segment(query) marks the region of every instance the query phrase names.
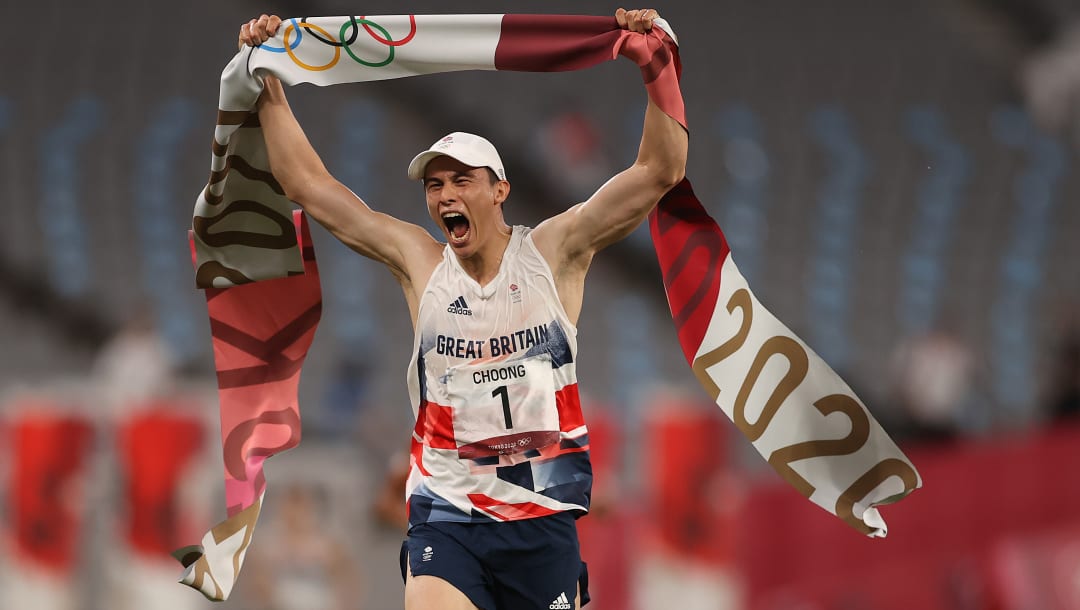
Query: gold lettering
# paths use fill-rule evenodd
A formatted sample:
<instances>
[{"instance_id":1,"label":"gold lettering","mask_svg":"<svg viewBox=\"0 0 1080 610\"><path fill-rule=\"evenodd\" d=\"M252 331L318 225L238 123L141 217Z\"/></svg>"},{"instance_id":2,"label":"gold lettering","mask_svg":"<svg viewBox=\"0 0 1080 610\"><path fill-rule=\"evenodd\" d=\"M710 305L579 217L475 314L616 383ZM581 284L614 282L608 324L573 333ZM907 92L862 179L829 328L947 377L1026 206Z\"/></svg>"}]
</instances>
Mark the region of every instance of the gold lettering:
<instances>
[{"instance_id":1,"label":"gold lettering","mask_svg":"<svg viewBox=\"0 0 1080 610\"><path fill-rule=\"evenodd\" d=\"M891 477L898 477L903 481L904 491L890 497L876 504L886 504L898 501L915 489L918 484L918 476L914 469L905 461L893 457L880 462L859 478L846 490L839 497L836 504L835 513L843 520L857 530L868 535L874 530L854 514L854 504L858 501L863 499L877 487Z\"/></svg>"},{"instance_id":2,"label":"gold lettering","mask_svg":"<svg viewBox=\"0 0 1080 610\"><path fill-rule=\"evenodd\" d=\"M783 336L775 336L766 341L759 350L735 400L733 419L736 425L751 442L758 440L764 433L780 406L806 377L809 363L805 350L793 339ZM783 356L789 362L789 369L775 388L763 407L757 422L752 423L747 420L745 410L750 393L766 363L775 355Z\"/></svg>"},{"instance_id":3,"label":"gold lettering","mask_svg":"<svg viewBox=\"0 0 1080 610\"><path fill-rule=\"evenodd\" d=\"M714 401L716 400L720 392L719 388L708 374L707 369L730 356L744 344L748 336L753 317L752 310L752 304L749 291L743 288L736 291L729 300L727 310L732 314L737 307L742 311L742 320L739 329L733 337L714 349L695 359L692 368L695 375Z\"/></svg>"},{"instance_id":4,"label":"gold lettering","mask_svg":"<svg viewBox=\"0 0 1080 610\"><path fill-rule=\"evenodd\" d=\"M855 399L847 395L833 394L816 401L813 406L825 416L838 412L846 415L851 423L851 430L845 438L802 442L775 450L768 460L775 470L804 496L808 498L814 493L815 488L788 465L793 462L817 457L849 455L859 450L867 441L870 431L869 417Z\"/></svg>"}]
</instances>

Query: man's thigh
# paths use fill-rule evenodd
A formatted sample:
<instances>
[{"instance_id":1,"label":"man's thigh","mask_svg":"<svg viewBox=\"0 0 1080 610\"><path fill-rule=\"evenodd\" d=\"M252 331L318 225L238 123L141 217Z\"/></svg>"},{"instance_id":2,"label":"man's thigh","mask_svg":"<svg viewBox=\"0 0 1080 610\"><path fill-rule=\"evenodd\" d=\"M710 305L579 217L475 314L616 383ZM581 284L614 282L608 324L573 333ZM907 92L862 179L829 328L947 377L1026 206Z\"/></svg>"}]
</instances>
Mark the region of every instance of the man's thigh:
<instances>
[{"instance_id":1,"label":"man's thigh","mask_svg":"<svg viewBox=\"0 0 1080 610\"><path fill-rule=\"evenodd\" d=\"M406 610L425 610L431 608L440 608L472 610L496 610L496 605L491 596L490 577L479 559L458 536L428 524L422 524L411 529L401 548L401 570L405 583Z\"/></svg>"},{"instance_id":2,"label":"man's thigh","mask_svg":"<svg viewBox=\"0 0 1080 610\"><path fill-rule=\"evenodd\" d=\"M508 523L488 535L497 541L489 558L489 567L494 581L493 592L497 607L518 610L572 610L588 599L586 566L581 560L576 526L573 516L567 513Z\"/></svg>"},{"instance_id":3,"label":"man's thigh","mask_svg":"<svg viewBox=\"0 0 1080 610\"><path fill-rule=\"evenodd\" d=\"M486 610L571 610L588 601L586 567L581 561L575 521L571 514L559 515L501 523L479 524L431 523L418 525L411 529L401 551L401 571L406 583L406 608L460 608Z\"/></svg>"},{"instance_id":4,"label":"man's thigh","mask_svg":"<svg viewBox=\"0 0 1080 610\"><path fill-rule=\"evenodd\" d=\"M405 586L405 610L427 610L433 608L452 610L480 610L470 601L467 596L448 582L439 577L423 575L419 576L413 576L409 568Z\"/></svg>"}]
</instances>

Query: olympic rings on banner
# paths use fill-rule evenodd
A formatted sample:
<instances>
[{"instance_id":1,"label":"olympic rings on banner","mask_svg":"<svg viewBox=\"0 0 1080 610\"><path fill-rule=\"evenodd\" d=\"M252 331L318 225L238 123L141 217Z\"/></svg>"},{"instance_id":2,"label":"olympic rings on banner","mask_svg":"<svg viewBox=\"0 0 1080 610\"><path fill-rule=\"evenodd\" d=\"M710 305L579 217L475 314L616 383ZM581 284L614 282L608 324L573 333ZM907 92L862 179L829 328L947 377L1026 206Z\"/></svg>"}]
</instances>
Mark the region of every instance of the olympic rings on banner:
<instances>
[{"instance_id":1,"label":"olympic rings on banner","mask_svg":"<svg viewBox=\"0 0 1080 610\"><path fill-rule=\"evenodd\" d=\"M388 45L389 52L387 58L381 62L368 62L356 56L352 51L349 45L345 45L344 47L349 56L358 63L368 67L380 67L388 65L393 61L395 53L395 45ZM365 28L370 25L381 31L384 36L389 39L389 32L378 23L362 18L354 18L343 24L339 33L339 37L343 42L346 28L358 22L363 23Z\"/></svg>"},{"instance_id":2,"label":"olympic rings on banner","mask_svg":"<svg viewBox=\"0 0 1080 610\"><path fill-rule=\"evenodd\" d=\"M340 47L344 45L350 45L355 42L359 31L359 24L356 23L356 17L350 17L350 20L354 28L354 29L348 41L336 41L324 38L314 31L308 31L314 38L327 45L336 47ZM303 17L299 22L305 26L306 26L308 17Z\"/></svg>"},{"instance_id":3,"label":"olympic rings on banner","mask_svg":"<svg viewBox=\"0 0 1080 610\"><path fill-rule=\"evenodd\" d=\"M339 62L342 47L352 59L362 65L375 68L386 66L394 60L396 47L401 46L411 41L417 32L416 15L409 15L410 31L403 39L395 41L383 26L362 16L351 16L342 25L338 34L338 40L334 40L331 34L321 27L308 21L308 17L301 18L299 22L292 18L283 35L284 47L273 47L261 46L264 50L276 53L286 53L295 64L304 69L311 71L323 71L331 68ZM313 38L321 43L334 48L334 57L328 63L321 66L313 66L303 62L293 52L301 42L305 31ZM361 59L352 51L351 46L356 42L361 25L376 42L388 47L388 56L385 60L376 62ZM290 36L294 31L297 37L295 41L290 42ZM352 30L346 39L346 32L350 27Z\"/></svg>"},{"instance_id":4,"label":"olympic rings on banner","mask_svg":"<svg viewBox=\"0 0 1080 610\"><path fill-rule=\"evenodd\" d=\"M289 47L287 41L285 46L290 48L288 48L267 46L265 43L258 46L259 49L274 53L285 53L292 50L295 50L300 43L303 37L301 33L298 30L298 36L295 42ZM290 21L293 26L297 26L297 23L295 19L291 19Z\"/></svg>"},{"instance_id":5,"label":"olympic rings on banner","mask_svg":"<svg viewBox=\"0 0 1080 610\"><path fill-rule=\"evenodd\" d=\"M293 62L302 68L312 71L323 71L331 68L339 62L341 54L339 46L334 48L334 57L328 63L321 66L312 66L301 61L291 50L295 47L290 47L289 42L289 36L291 32L295 30L298 34L298 38L303 35L300 31L300 27L294 20L286 29L283 35L283 39L286 51ZM326 30L314 24L306 23L301 27L311 28L329 37L330 35ZM344 26L342 29L342 38L344 33Z\"/></svg>"},{"instance_id":6,"label":"olympic rings on banner","mask_svg":"<svg viewBox=\"0 0 1080 610\"><path fill-rule=\"evenodd\" d=\"M385 45L393 47L407 44L415 36L417 29L415 15L409 14L410 26L410 32L406 37L398 41L392 41L386 31L386 30L367 20L362 15L358 18L363 24L364 29L377 41ZM379 28L387 38L379 38L368 26L369 22Z\"/></svg>"}]
</instances>

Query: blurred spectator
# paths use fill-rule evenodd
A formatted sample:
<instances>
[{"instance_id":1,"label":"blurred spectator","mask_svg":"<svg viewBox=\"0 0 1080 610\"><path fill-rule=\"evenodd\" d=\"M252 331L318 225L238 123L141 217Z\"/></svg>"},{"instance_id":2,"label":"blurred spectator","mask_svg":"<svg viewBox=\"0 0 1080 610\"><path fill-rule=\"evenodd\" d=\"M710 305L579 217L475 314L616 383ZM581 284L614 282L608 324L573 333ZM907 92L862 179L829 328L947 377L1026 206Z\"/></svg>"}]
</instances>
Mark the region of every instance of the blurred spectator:
<instances>
[{"instance_id":1,"label":"blurred spectator","mask_svg":"<svg viewBox=\"0 0 1080 610\"><path fill-rule=\"evenodd\" d=\"M321 406L317 418L307 420L308 428L331 439L341 439L356 432L359 418L370 404L371 373L374 367L362 357L347 355L337 363L326 385Z\"/></svg>"},{"instance_id":2,"label":"blurred spectator","mask_svg":"<svg viewBox=\"0 0 1080 610\"><path fill-rule=\"evenodd\" d=\"M1080 92L1080 22L1075 22L1062 29L1062 33L1050 44L1044 46L1025 59L1020 72L1021 84L1029 109L1039 125L1045 129L1070 134L1076 142L1080 135L1080 114L1077 110L1076 100Z\"/></svg>"},{"instance_id":3,"label":"blurred spectator","mask_svg":"<svg viewBox=\"0 0 1080 610\"><path fill-rule=\"evenodd\" d=\"M351 610L359 607L363 587L359 568L340 540L333 535L332 509L327 490L321 483L294 482L287 485L270 520L260 527L261 542L256 553L251 553L249 570L254 589L253 596L261 610Z\"/></svg>"},{"instance_id":4,"label":"blurred spectator","mask_svg":"<svg viewBox=\"0 0 1080 610\"><path fill-rule=\"evenodd\" d=\"M576 104L566 103L561 106L567 109L536 125L533 136L537 149L540 153L547 174L558 178L570 195L578 200L584 200L602 185L616 170L603 149L603 137L600 129L584 112L571 108Z\"/></svg>"},{"instance_id":5,"label":"blurred spectator","mask_svg":"<svg viewBox=\"0 0 1080 610\"><path fill-rule=\"evenodd\" d=\"M171 387L173 380L173 357L155 325L152 312L141 306L128 320L118 333L98 353L94 363L94 375L99 385L99 394L103 405L115 414L129 405L164 395Z\"/></svg>"},{"instance_id":6,"label":"blurred spectator","mask_svg":"<svg viewBox=\"0 0 1080 610\"><path fill-rule=\"evenodd\" d=\"M965 426L964 415L969 406L973 390L973 356L968 345L954 333L940 326L925 333L902 342L893 356L893 389L900 412L898 416L900 420L890 431L897 438L916 440L945 440L955 438Z\"/></svg>"},{"instance_id":7,"label":"blurred spectator","mask_svg":"<svg viewBox=\"0 0 1080 610\"><path fill-rule=\"evenodd\" d=\"M406 484L410 469L410 456L405 452L400 452L391 456L373 508L376 522L384 526L392 528L405 534L408 526L408 514L405 495Z\"/></svg>"},{"instance_id":8,"label":"blurred spectator","mask_svg":"<svg viewBox=\"0 0 1080 610\"><path fill-rule=\"evenodd\" d=\"M1080 326L1072 323L1064 333L1056 351L1056 356L1050 370L1049 407L1051 417L1055 419L1074 418L1080 415Z\"/></svg>"}]
</instances>

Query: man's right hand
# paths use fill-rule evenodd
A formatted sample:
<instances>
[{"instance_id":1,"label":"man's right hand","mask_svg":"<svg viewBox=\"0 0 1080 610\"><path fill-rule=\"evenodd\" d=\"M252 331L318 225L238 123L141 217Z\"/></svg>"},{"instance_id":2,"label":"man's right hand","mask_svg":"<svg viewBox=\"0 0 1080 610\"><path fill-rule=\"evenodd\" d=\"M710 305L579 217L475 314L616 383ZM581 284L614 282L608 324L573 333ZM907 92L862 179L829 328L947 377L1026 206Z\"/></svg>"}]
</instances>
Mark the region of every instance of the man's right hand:
<instances>
[{"instance_id":1,"label":"man's right hand","mask_svg":"<svg viewBox=\"0 0 1080 610\"><path fill-rule=\"evenodd\" d=\"M617 8L615 15L618 24L621 28L640 33L644 33L652 29L654 20L660 17L658 13L655 9L636 9L628 11L622 8Z\"/></svg>"},{"instance_id":2,"label":"man's right hand","mask_svg":"<svg viewBox=\"0 0 1080 610\"><path fill-rule=\"evenodd\" d=\"M282 21L278 16L262 14L259 18L251 20L241 26L239 34L238 47L242 48L243 45L254 46L258 46L276 34Z\"/></svg>"}]
</instances>

